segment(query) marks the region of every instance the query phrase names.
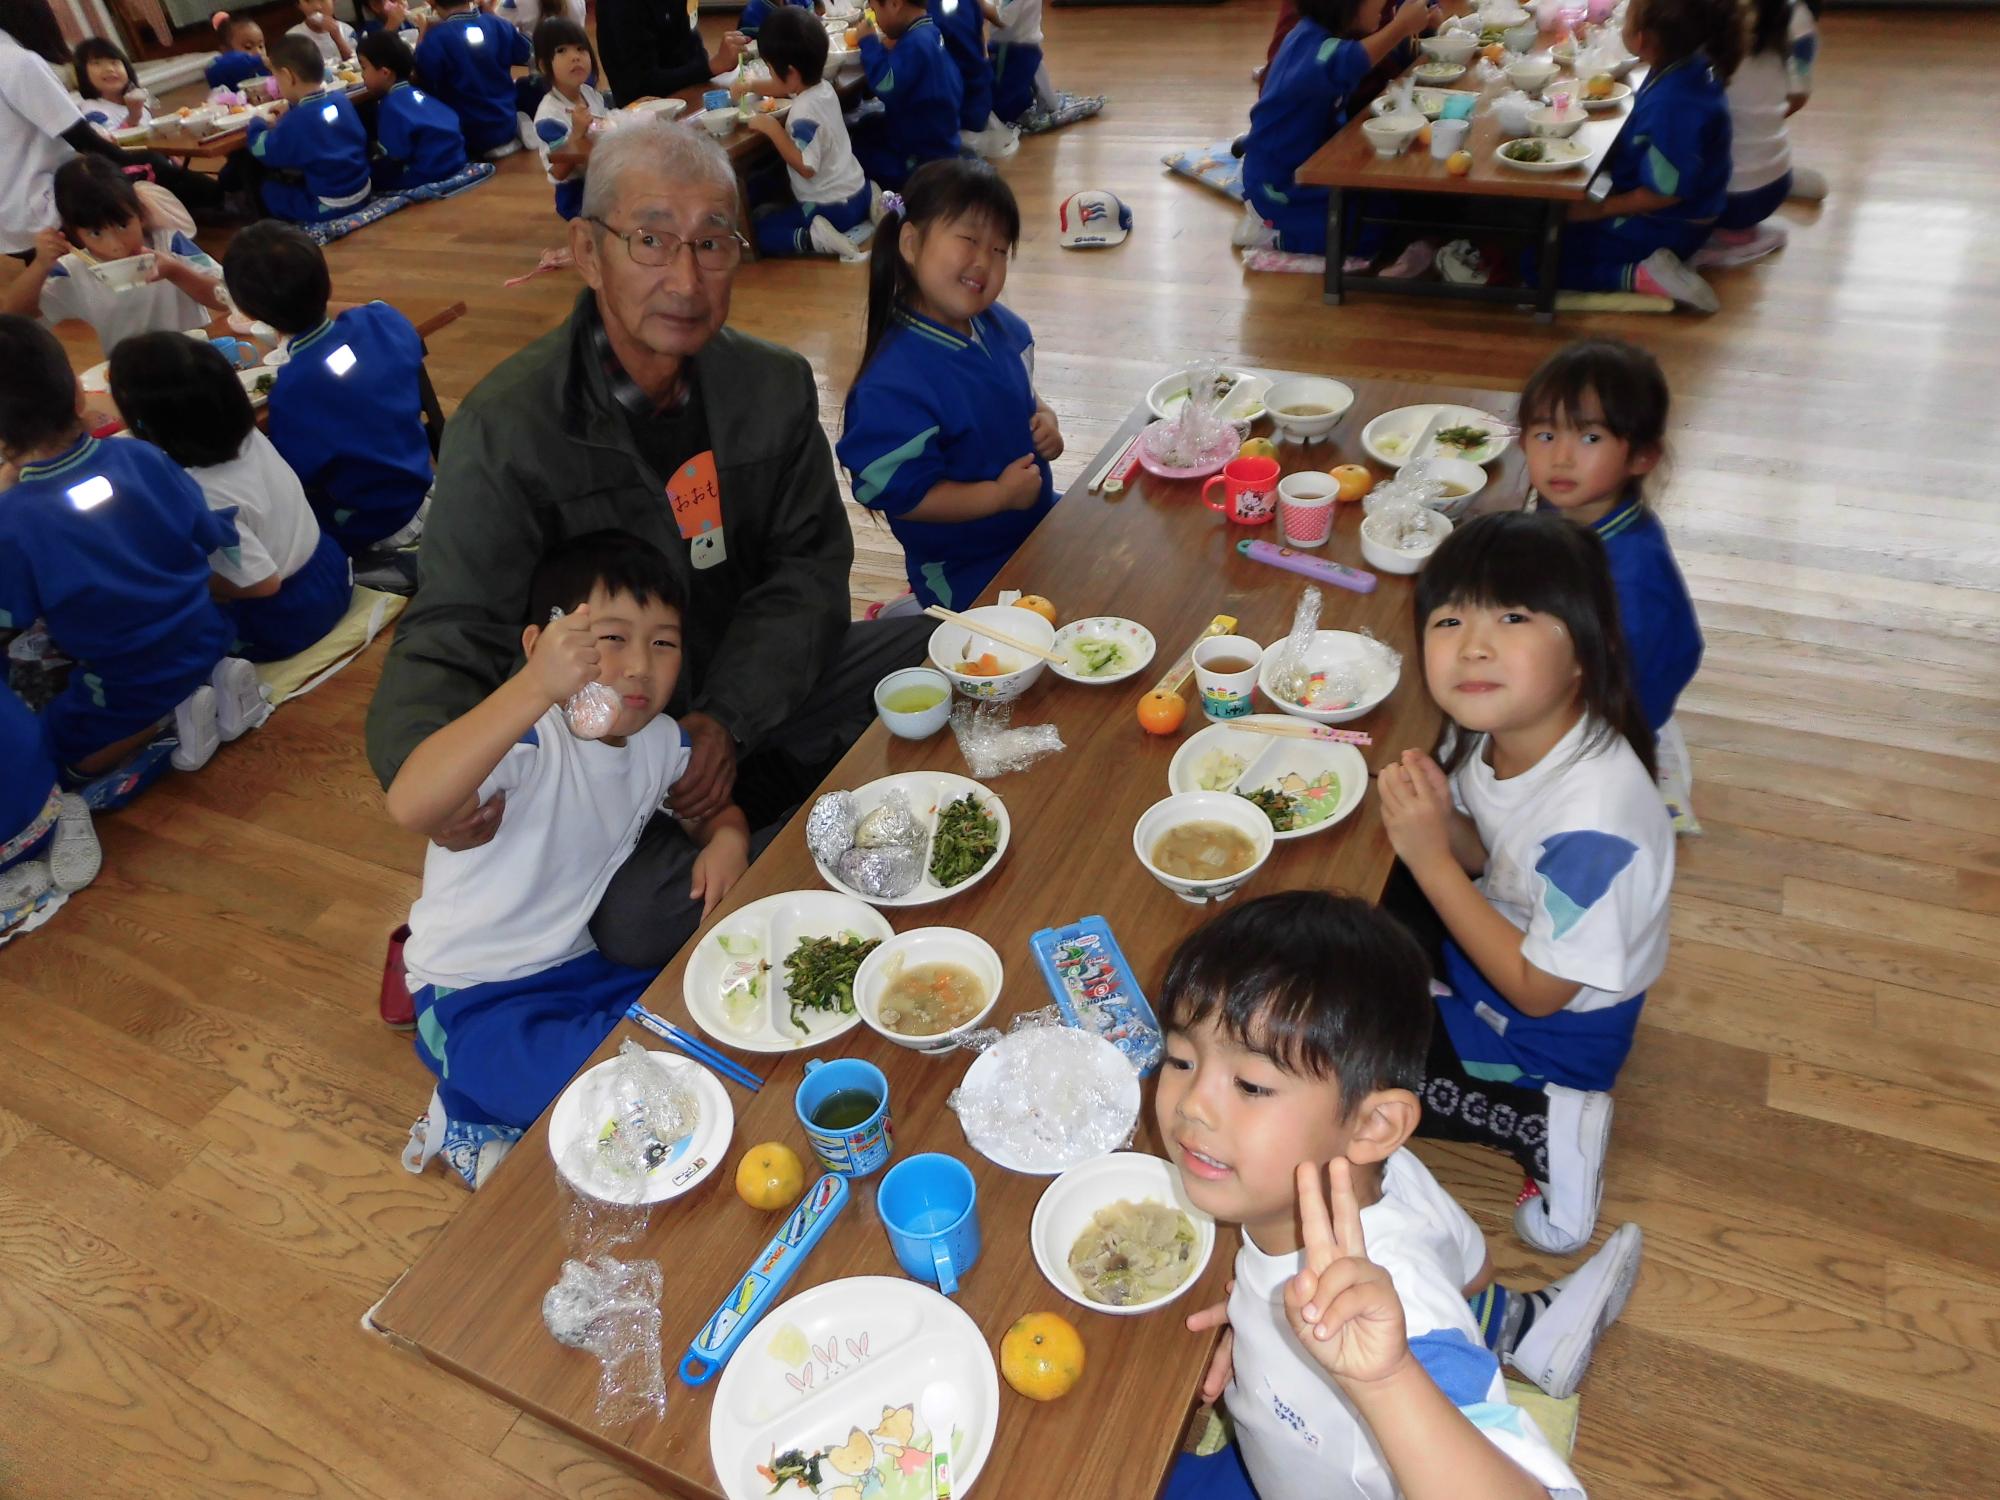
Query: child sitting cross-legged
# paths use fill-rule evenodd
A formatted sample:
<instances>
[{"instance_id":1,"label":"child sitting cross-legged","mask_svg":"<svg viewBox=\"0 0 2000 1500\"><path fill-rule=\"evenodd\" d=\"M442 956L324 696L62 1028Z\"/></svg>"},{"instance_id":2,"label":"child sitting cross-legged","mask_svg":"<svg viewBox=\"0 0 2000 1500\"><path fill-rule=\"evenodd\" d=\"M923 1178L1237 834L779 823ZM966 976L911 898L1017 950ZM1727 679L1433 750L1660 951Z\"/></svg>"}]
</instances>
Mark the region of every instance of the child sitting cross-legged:
<instances>
[{"instance_id":1,"label":"child sitting cross-legged","mask_svg":"<svg viewBox=\"0 0 2000 1500\"><path fill-rule=\"evenodd\" d=\"M245 129L249 157L262 169L257 190L268 213L302 223L322 222L349 212L369 198L371 186L367 132L344 90L326 86L326 65L312 39L288 33L273 46L270 58L285 107L275 123L255 116Z\"/></svg>"},{"instance_id":2,"label":"child sitting cross-legged","mask_svg":"<svg viewBox=\"0 0 2000 1500\"><path fill-rule=\"evenodd\" d=\"M55 204L62 228L38 233L34 257L25 271L0 291L0 312L26 316L38 313L51 324L74 318L90 323L107 354L125 337L151 330L201 329L224 307L214 262L180 231L156 220L129 178L103 157L78 156L65 163L54 175ZM150 254L154 263L136 285L120 285L109 279L137 268L124 264Z\"/></svg>"},{"instance_id":3,"label":"child sitting cross-legged","mask_svg":"<svg viewBox=\"0 0 2000 1500\"><path fill-rule=\"evenodd\" d=\"M1196 1331L1228 1323L1202 1394L1226 1399L1240 1453L1178 1463L1167 1496L1248 1496L1242 1469L1259 1500L1583 1494L1531 1419L1507 1402L1499 1361L1467 1298L1491 1290L1493 1270L1480 1231L1406 1145L1422 1112L1417 1097L1431 1025L1428 966L1418 943L1387 913L1356 899L1303 890L1258 899L1208 923L1183 942L1168 966L1160 1012L1167 1048L1155 1094L1156 1125L1190 1202L1242 1234L1227 1303L1189 1318ZM1520 1342L1566 1346L1560 1380L1572 1389L1601 1331L1618 1315L1638 1268L1641 1235L1633 1226L1551 1298L1520 1299L1537 1314ZM1330 1163L1339 1183L1346 1276L1294 1296L1302 1280L1329 1272L1313 1186ZM1328 1360L1328 1353L1360 1353L1337 1336L1345 1325L1370 1357ZM1320 1346L1319 1326L1336 1336L1332 1352ZM1366 1298L1344 1288L1371 1282Z\"/></svg>"},{"instance_id":4,"label":"child sitting cross-legged","mask_svg":"<svg viewBox=\"0 0 2000 1500\"><path fill-rule=\"evenodd\" d=\"M429 835L500 792L507 797L498 832L487 844L457 853L431 843L404 953L417 1019L415 1051L439 1079L427 1115L414 1127L405 1165L418 1172L437 1154L475 1188L651 983L655 971L616 965L596 950L587 925L615 870L689 763L689 738L663 711L681 671L685 593L673 566L657 548L630 533L600 530L562 542L537 565L525 604L522 667L479 705L418 744L387 789L387 808L400 826ZM747 868L749 845L745 816L733 804L686 831L699 846L691 890L707 915ZM613 691L619 708L603 738L580 738L565 712L567 700L593 682Z\"/></svg>"},{"instance_id":5,"label":"child sitting cross-legged","mask_svg":"<svg viewBox=\"0 0 2000 1500\"><path fill-rule=\"evenodd\" d=\"M592 126L610 113L600 92L590 81L597 70L597 61L587 31L564 15L544 18L535 29L534 44L538 71L548 83L548 91L537 105L534 124L544 169L555 190L555 211L564 222L576 218L581 211L588 158L594 143ZM556 161L557 153L581 159Z\"/></svg>"},{"instance_id":6,"label":"child sitting cross-legged","mask_svg":"<svg viewBox=\"0 0 2000 1500\"><path fill-rule=\"evenodd\" d=\"M754 115L748 125L768 138L785 164L795 202L756 216L752 230L760 253L771 256L820 253L858 261L862 256L846 235L869 219L871 187L851 147L838 96L823 76L829 44L826 29L809 11L788 5L770 15L763 24L759 50L773 77L752 86L770 95L793 98L785 118L769 114Z\"/></svg>"},{"instance_id":7,"label":"child sitting cross-legged","mask_svg":"<svg viewBox=\"0 0 2000 1500\"><path fill-rule=\"evenodd\" d=\"M532 62L532 50L527 38L510 23L474 6L473 0L434 0L435 19L414 51L419 85L443 100L459 118L468 151L476 157L496 158L520 149L521 123L511 69Z\"/></svg>"},{"instance_id":8,"label":"child sitting cross-legged","mask_svg":"<svg viewBox=\"0 0 2000 1500\"><path fill-rule=\"evenodd\" d=\"M423 419L421 384L424 350L421 338L404 315L380 301L329 315L330 279L322 250L295 225L266 220L238 232L224 256L224 277L237 308L289 337L288 356L266 398L269 438L302 482L320 525L351 556L363 558L413 544L422 531L419 513L432 482L432 455Z\"/></svg>"},{"instance_id":9,"label":"child sitting cross-legged","mask_svg":"<svg viewBox=\"0 0 2000 1500\"><path fill-rule=\"evenodd\" d=\"M442 100L414 86L414 57L407 43L393 31L379 30L363 38L358 48L362 75L374 107L371 177L377 190L387 192L444 181L465 169L468 159L462 130L455 114Z\"/></svg>"}]
</instances>

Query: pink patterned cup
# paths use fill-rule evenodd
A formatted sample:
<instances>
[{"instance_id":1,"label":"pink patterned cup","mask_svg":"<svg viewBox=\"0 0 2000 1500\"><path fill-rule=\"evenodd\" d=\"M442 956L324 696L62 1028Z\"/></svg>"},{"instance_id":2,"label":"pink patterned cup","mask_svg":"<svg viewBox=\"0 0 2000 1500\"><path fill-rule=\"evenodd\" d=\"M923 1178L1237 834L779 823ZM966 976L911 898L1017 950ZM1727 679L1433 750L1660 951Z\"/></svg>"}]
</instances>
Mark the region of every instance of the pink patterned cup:
<instances>
[{"instance_id":1,"label":"pink patterned cup","mask_svg":"<svg viewBox=\"0 0 2000 1500\"><path fill-rule=\"evenodd\" d=\"M1288 475L1278 486L1278 515L1284 540L1293 547L1317 547L1329 541L1339 485L1329 474L1317 471L1302 471Z\"/></svg>"}]
</instances>

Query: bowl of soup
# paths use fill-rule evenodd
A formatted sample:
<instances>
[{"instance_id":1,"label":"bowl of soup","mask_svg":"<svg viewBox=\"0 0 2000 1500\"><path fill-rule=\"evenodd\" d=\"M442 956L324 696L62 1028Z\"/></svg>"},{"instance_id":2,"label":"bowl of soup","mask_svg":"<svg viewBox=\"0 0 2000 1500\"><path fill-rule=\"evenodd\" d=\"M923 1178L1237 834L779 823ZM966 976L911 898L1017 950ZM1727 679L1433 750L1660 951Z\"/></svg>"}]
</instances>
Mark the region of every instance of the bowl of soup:
<instances>
[{"instance_id":1,"label":"bowl of soup","mask_svg":"<svg viewBox=\"0 0 2000 1500\"><path fill-rule=\"evenodd\" d=\"M1248 799L1222 792L1190 792L1173 795L1149 807L1134 826L1134 852L1147 872L1182 899L1195 904L1226 900L1245 884L1269 858L1275 842L1269 815Z\"/></svg>"},{"instance_id":2,"label":"bowl of soup","mask_svg":"<svg viewBox=\"0 0 2000 1500\"><path fill-rule=\"evenodd\" d=\"M996 1004L1005 980L1002 962L990 944L973 933L948 927L926 927L902 932L879 944L859 965L852 985L856 1010L869 1027L896 1045L928 1053L952 1050L961 1035L980 1024Z\"/></svg>"},{"instance_id":3,"label":"bowl of soup","mask_svg":"<svg viewBox=\"0 0 2000 1500\"><path fill-rule=\"evenodd\" d=\"M1428 460L1430 476L1441 484L1441 492L1429 502L1432 506L1454 520L1460 519L1489 482L1489 474L1482 466L1463 459L1438 456Z\"/></svg>"},{"instance_id":4,"label":"bowl of soup","mask_svg":"<svg viewBox=\"0 0 2000 1500\"><path fill-rule=\"evenodd\" d=\"M1281 439L1292 441L1311 441L1323 437L1335 427L1353 404L1354 392L1339 380L1320 377L1297 377L1276 382L1265 393L1265 404Z\"/></svg>"}]
</instances>

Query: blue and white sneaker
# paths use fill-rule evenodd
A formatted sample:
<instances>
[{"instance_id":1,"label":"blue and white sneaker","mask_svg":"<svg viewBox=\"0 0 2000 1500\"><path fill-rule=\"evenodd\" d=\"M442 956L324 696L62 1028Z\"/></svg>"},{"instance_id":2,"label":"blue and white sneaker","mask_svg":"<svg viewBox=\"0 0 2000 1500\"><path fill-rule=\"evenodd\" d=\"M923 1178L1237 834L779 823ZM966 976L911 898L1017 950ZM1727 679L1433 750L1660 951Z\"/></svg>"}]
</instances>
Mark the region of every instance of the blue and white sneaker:
<instances>
[{"instance_id":1,"label":"blue and white sneaker","mask_svg":"<svg viewBox=\"0 0 2000 1500\"><path fill-rule=\"evenodd\" d=\"M440 1157L472 1190L479 1189L524 1133L520 1128L451 1119L446 1113L435 1090L425 1115L414 1122L401 1160L407 1171L420 1175L432 1159Z\"/></svg>"}]
</instances>

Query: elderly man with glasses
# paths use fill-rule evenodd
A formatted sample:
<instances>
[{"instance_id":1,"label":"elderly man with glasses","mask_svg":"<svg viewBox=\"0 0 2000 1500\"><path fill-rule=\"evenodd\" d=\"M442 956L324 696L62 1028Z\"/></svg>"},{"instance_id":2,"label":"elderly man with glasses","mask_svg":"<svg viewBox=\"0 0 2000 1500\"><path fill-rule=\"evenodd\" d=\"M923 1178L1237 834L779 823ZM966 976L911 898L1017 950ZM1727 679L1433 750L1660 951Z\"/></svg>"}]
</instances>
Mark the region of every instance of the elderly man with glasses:
<instances>
[{"instance_id":1,"label":"elderly man with glasses","mask_svg":"<svg viewBox=\"0 0 2000 1500\"><path fill-rule=\"evenodd\" d=\"M591 926L600 949L615 961L648 968L666 963L698 925L701 907L688 896L695 850L679 827L736 800L762 844L873 717L872 687L883 673L921 658L930 622L917 618L850 624L851 534L840 500L812 369L803 356L725 327L742 252L736 179L721 149L701 134L658 120L623 126L596 146L570 247L586 287L567 322L497 366L468 396L448 424L419 562L420 588L399 626L366 726L370 762L385 786L420 740L476 705L518 666L529 580L539 558L557 542L590 531L622 529L654 543L684 568L690 595L681 686L671 707L690 740L693 761L614 879ZM505 810L497 795L438 838L448 848L470 848L491 838Z\"/></svg>"}]
</instances>

